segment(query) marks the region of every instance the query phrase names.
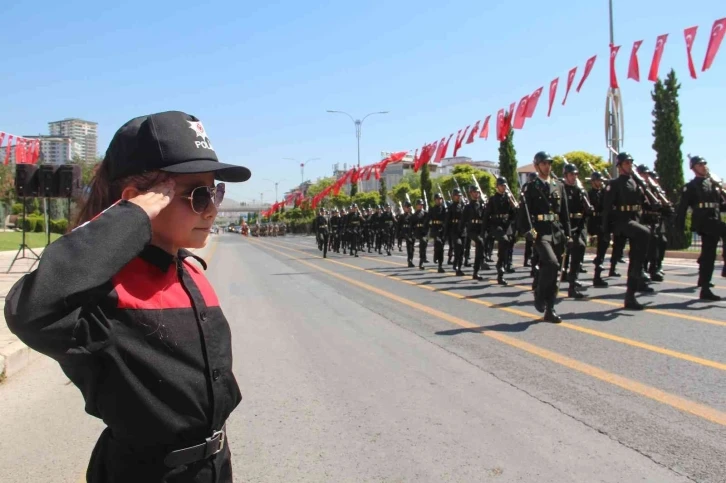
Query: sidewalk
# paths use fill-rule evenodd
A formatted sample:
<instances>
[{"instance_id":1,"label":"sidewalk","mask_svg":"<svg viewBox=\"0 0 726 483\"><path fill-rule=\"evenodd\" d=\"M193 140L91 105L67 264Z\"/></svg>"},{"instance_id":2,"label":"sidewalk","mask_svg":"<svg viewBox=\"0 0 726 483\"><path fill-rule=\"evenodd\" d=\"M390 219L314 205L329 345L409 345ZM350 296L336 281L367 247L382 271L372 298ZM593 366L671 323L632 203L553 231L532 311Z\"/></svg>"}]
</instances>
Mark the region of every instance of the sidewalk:
<instances>
[{"instance_id":1,"label":"sidewalk","mask_svg":"<svg viewBox=\"0 0 726 483\"><path fill-rule=\"evenodd\" d=\"M34 263L33 269L37 268L37 263L32 259L20 259L15 262L10 273L6 273L18 251L0 251L0 383L6 378L11 377L36 360L44 356L30 349L9 330L5 321L3 310L6 296L12 287L22 276L26 274ZM216 243L214 234L205 248L190 251L205 259L212 245ZM32 249L39 257L42 253L43 248ZM32 253L26 250L25 256L32 257Z\"/></svg>"},{"instance_id":2,"label":"sidewalk","mask_svg":"<svg viewBox=\"0 0 726 483\"><path fill-rule=\"evenodd\" d=\"M43 356L30 349L12 334L5 323L4 314L0 310L0 381L17 373L33 361ZM10 273L6 273L17 253L16 251L0 251L0 301L4 308L5 297L14 284L24 275L28 272L35 259L19 259L13 265ZM42 255L43 248L32 250L38 255ZM26 249L25 257L33 257L32 253ZM21 251L20 257L24 256ZM37 268L37 264L33 268Z\"/></svg>"}]
</instances>

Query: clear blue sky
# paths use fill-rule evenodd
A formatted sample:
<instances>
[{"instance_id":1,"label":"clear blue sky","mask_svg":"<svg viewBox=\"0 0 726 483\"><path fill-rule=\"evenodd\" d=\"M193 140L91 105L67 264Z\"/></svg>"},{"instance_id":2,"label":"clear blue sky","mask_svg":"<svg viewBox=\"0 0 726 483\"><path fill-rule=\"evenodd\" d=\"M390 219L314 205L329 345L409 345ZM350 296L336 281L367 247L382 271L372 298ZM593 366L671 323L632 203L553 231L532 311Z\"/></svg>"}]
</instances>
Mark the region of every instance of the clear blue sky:
<instances>
[{"instance_id":1,"label":"clear blue sky","mask_svg":"<svg viewBox=\"0 0 726 483\"><path fill-rule=\"evenodd\" d=\"M374 0L363 2L247 2L129 1L111 3L85 0L61 2L4 2L0 32L0 130L18 134L47 133L47 122L72 116L99 122L99 151L103 152L116 129L133 116L178 108L201 118L221 160L248 166L254 174L250 182L228 187L229 196L238 200L274 197L273 185L263 179L283 180L279 194L300 180L299 163L282 159L321 157L306 167L306 179L330 174L333 163L353 163L357 157L353 123L345 116L325 113L326 109L345 110L358 117L372 111L389 110L390 115L369 117L363 125L362 164L378 161L380 152L414 149L475 122L542 86L546 87L534 116L514 137L520 165L531 162L533 154L542 148L555 154L582 149L604 155L604 108L608 79L608 13L606 0L489 2L464 0L444 2ZM616 64L624 100L626 134L624 147L640 162L653 165L650 82L625 79L632 41L644 39L640 52L641 79L646 79L657 34L670 33L661 65L662 75L673 65L682 83L681 106L685 152L705 155L716 172L725 177L726 40L710 71L700 72L713 20L726 16L722 0L615 0L616 44L623 44ZM568 70L578 64L578 83L586 58L599 54L593 72L580 93L571 92L566 106L560 106ZM479 159L497 160L497 143L492 137L464 147L459 154ZM688 77L683 28L700 26L693 52L700 79ZM551 117L546 118L548 83L560 75L560 86Z\"/></svg>"}]
</instances>

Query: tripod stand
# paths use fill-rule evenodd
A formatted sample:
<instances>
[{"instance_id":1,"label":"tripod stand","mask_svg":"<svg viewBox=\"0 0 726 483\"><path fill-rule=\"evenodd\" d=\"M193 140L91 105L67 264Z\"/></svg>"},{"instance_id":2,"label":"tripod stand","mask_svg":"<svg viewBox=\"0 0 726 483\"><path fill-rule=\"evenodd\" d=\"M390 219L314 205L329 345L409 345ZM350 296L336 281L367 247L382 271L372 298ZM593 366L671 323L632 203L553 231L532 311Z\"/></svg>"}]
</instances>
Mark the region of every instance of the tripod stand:
<instances>
[{"instance_id":1,"label":"tripod stand","mask_svg":"<svg viewBox=\"0 0 726 483\"><path fill-rule=\"evenodd\" d=\"M16 261L21 259L25 259L36 260L31 266L28 271L31 271L35 264L40 260L40 256L33 251L26 243L26 237L25 222L27 215L26 198L24 194L22 198L23 210L23 216L22 237L22 241L18 251L15 256L6 273L9 273L13 266ZM31 252L33 256L26 256L25 249ZM22 257L20 255L22 251Z\"/></svg>"}]
</instances>

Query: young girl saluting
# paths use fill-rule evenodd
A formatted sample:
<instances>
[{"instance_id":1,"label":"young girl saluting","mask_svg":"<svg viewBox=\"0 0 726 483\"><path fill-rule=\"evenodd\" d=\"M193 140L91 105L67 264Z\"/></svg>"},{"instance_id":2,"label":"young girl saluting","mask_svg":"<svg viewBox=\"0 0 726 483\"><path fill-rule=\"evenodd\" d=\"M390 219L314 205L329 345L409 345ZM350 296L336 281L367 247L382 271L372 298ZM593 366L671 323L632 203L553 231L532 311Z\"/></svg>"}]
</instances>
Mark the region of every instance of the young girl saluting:
<instances>
[{"instance_id":1,"label":"young girl saluting","mask_svg":"<svg viewBox=\"0 0 726 483\"><path fill-rule=\"evenodd\" d=\"M206 268L203 261L184 249L204 247L224 194L224 183L214 186L214 181L243 182L252 176L248 168L220 163L201 122L187 113L172 111L134 118L117 131L93 180L91 192L73 231L47 247L36 270L20 279L6 296L5 315L9 328L30 347L57 360L67 376L83 393L86 411L107 423L93 451L87 472L88 482L159 483L225 483L234 481L225 430L226 419L242 399L232 372L231 332L212 287L190 258L195 258Z\"/></svg>"}]
</instances>

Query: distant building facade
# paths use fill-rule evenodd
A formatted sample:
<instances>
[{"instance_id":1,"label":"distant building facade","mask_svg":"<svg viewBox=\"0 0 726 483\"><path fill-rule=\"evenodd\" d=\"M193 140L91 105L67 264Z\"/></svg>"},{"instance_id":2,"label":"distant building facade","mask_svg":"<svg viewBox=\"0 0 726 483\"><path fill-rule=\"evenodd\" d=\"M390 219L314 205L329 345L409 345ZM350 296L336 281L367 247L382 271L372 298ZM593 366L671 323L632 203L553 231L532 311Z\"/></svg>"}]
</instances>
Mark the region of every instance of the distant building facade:
<instances>
[{"instance_id":1,"label":"distant building facade","mask_svg":"<svg viewBox=\"0 0 726 483\"><path fill-rule=\"evenodd\" d=\"M48 124L50 137L64 137L73 139L74 143L78 144L80 152L80 157L87 162L93 162L97 156L98 138L98 124L95 122L87 121L75 118L68 118L63 120L50 122Z\"/></svg>"}]
</instances>

